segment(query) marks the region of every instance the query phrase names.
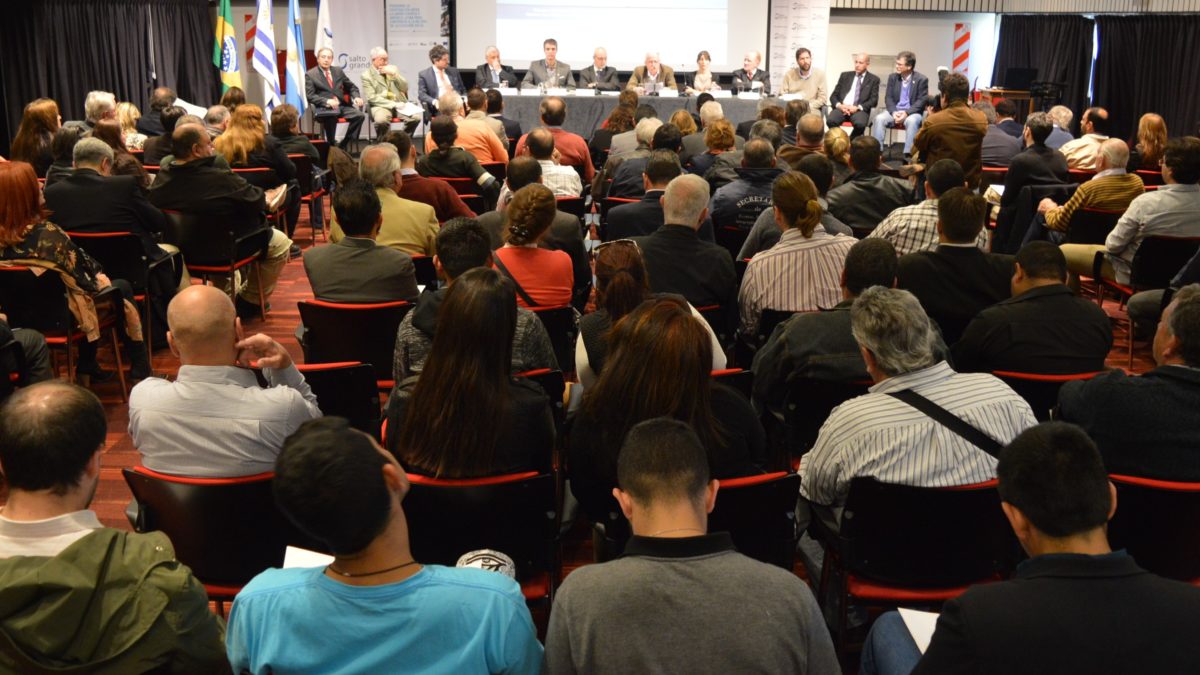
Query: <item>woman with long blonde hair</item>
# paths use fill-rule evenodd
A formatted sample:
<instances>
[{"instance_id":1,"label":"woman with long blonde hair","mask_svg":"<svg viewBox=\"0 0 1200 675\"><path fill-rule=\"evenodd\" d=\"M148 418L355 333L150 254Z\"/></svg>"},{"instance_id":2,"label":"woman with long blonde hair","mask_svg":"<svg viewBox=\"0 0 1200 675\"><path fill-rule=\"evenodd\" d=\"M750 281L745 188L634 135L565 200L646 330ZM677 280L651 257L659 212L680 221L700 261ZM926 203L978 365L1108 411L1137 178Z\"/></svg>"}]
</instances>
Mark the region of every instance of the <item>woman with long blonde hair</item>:
<instances>
[{"instance_id":1,"label":"woman with long blonde hair","mask_svg":"<svg viewBox=\"0 0 1200 675\"><path fill-rule=\"evenodd\" d=\"M1132 147L1128 167L1128 171L1143 170L1157 171L1164 152L1168 134L1165 121L1160 115L1153 113L1145 113L1140 118L1135 142L1131 143Z\"/></svg>"},{"instance_id":2,"label":"woman with long blonde hair","mask_svg":"<svg viewBox=\"0 0 1200 675\"><path fill-rule=\"evenodd\" d=\"M287 233L289 237L293 234L300 212L300 196L295 167L274 137L267 135L263 109L256 104L242 104L233 109L228 129L214 140L214 145L233 169L252 168L266 168L272 170L264 172L248 172L242 175L249 182L265 190L286 183L289 187L287 202Z\"/></svg>"},{"instance_id":3,"label":"woman with long blonde hair","mask_svg":"<svg viewBox=\"0 0 1200 675\"><path fill-rule=\"evenodd\" d=\"M142 150L147 136L137 130L136 126L141 114L137 106L130 102L119 102L116 109L117 119L120 125L123 142L127 150Z\"/></svg>"}]
</instances>

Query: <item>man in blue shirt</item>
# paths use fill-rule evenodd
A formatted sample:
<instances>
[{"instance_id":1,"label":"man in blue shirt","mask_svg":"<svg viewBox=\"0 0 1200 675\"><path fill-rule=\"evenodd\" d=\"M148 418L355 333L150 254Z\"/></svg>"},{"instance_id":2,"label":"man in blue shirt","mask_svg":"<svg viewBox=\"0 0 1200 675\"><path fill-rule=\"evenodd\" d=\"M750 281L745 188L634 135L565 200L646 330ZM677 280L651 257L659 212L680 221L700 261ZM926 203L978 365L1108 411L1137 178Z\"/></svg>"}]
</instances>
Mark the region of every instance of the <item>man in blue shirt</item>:
<instances>
[{"instance_id":1,"label":"man in blue shirt","mask_svg":"<svg viewBox=\"0 0 1200 675\"><path fill-rule=\"evenodd\" d=\"M274 490L279 508L301 529L327 546L336 558L324 568L271 569L259 575L238 594L231 612L226 647L234 672L339 673L392 672L419 673L538 673L543 651L517 583L497 572L419 564L414 560L409 546L408 527L401 504L410 484L396 459L342 418L326 418L306 423L286 441L277 463Z\"/></svg>"}]
</instances>

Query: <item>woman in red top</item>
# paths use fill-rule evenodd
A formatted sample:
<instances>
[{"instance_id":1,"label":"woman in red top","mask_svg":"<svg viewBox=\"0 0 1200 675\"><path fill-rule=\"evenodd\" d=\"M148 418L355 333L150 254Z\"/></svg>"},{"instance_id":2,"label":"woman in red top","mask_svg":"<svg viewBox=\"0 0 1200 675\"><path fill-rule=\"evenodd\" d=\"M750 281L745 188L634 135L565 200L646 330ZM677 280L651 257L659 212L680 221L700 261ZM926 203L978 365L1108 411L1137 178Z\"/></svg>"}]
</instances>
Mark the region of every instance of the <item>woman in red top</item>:
<instances>
[{"instance_id":1,"label":"woman in red top","mask_svg":"<svg viewBox=\"0 0 1200 675\"><path fill-rule=\"evenodd\" d=\"M506 209L507 221L504 246L495 251L495 266L516 283L518 304L529 309L556 307L569 305L572 299L573 271L571 259L567 253L539 248L538 244L548 230L556 215L556 200L551 190L540 183L524 186L514 194Z\"/></svg>"}]
</instances>

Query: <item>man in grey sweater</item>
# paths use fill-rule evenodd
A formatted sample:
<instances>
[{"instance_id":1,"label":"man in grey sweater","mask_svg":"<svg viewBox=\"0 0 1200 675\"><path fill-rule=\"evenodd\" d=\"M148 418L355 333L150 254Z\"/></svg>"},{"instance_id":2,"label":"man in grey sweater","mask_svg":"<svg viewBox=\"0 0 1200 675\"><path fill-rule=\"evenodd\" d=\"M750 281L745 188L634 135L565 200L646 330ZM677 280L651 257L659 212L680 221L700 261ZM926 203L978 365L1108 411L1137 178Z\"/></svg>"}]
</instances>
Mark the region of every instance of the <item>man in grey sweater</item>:
<instances>
[{"instance_id":1,"label":"man in grey sweater","mask_svg":"<svg viewBox=\"0 0 1200 675\"><path fill-rule=\"evenodd\" d=\"M621 559L577 569L563 584L554 603L545 645L545 673L574 673L666 671L696 673L763 672L840 673L832 643L809 587L791 572L753 560L736 552L727 533L707 534L707 516L716 504L718 481L710 479L706 453L693 429L681 421L658 417L635 426L627 436L618 461L618 485L613 493L634 531Z\"/></svg>"}]
</instances>

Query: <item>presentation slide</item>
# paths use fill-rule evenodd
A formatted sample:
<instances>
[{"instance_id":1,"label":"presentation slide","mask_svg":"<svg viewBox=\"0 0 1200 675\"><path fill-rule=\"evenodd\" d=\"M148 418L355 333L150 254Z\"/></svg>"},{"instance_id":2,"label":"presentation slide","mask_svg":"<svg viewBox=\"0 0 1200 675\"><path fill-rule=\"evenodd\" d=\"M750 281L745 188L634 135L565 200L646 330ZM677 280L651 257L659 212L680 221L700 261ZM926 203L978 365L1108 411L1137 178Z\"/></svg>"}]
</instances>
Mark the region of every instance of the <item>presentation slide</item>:
<instances>
[{"instance_id":1,"label":"presentation slide","mask_svg":"<svg viewBox=\"0 0 1200 675\"><path fill-rule=\"evenodd\" d=\"M543 58L542 43L547 37L558 40L558 58L577 71L591 64L594 47L605 47L608 53L608 65L627 71L643 63L647 51L659 52L662 63L683 71L694 70L696 54L703 49L711 54L713 71L729 71L742 67L742 54L753 49L766 53L768 0L614 0L605 4L591 0L461 0L457 3L455 61L459 68L472 67L483 62L483 48L492 43L500 49L504 63L519 69L527 67L529 62Z\"/></svg>"}]
</instances>

